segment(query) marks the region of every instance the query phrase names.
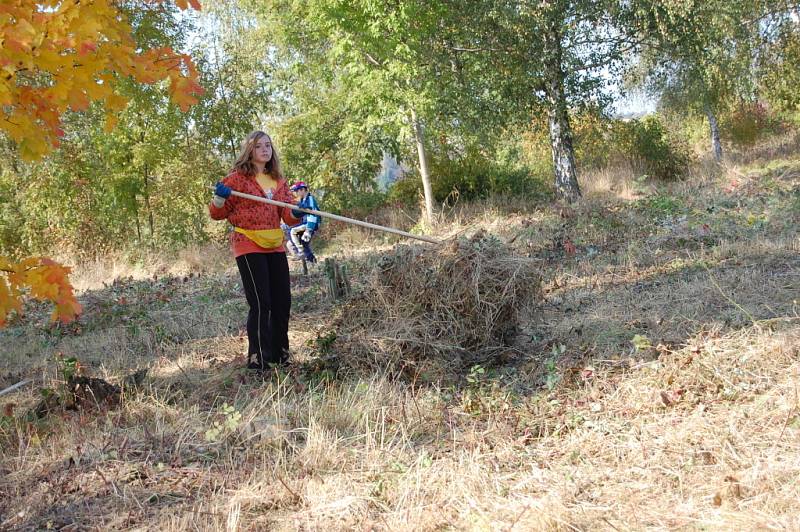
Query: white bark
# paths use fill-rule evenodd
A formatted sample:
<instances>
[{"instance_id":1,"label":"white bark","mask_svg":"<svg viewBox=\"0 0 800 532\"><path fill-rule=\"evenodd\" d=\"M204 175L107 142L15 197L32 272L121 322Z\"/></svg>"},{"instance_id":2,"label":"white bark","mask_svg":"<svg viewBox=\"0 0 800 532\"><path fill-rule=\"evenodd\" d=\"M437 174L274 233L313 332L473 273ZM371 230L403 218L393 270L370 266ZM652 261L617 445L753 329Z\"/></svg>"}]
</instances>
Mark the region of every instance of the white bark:
<instances>
[{"instance_id":1,"label":"white bark","mask_svg":"<svg viewBox=\"0 0 800 532\"><path fill-rule=\"evenodd\" d=\"M561 64L562 58L561 37L556 28L550 28L545 37L545 66L547 70L546 92L548 99L549 129L554 170L556 191L558 195L570 203L578 200L581 196L580 188L578 183L570 123L564 86L565 75Z\"/></svg>"},{"instance_id":2,"label":"white bark","mask_svg":"<svg viewBox=\"0 0 800 532\"><path fill-rule=\"evenodd\" d=\"M710 128L711 145L715 161L720 162L722 158L722 150L718 122L711 106L707 105L705 108L706 115L708 119Z\"/></svg>"}]
</instances>

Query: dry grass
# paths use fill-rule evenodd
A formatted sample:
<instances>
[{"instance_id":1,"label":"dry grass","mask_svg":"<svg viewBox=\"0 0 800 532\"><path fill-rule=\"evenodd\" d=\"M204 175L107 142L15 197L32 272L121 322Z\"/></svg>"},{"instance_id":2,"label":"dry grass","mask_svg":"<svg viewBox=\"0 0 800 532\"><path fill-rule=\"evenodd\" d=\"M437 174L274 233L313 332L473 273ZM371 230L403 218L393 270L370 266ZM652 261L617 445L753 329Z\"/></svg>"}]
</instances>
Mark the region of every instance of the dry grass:
<instances>
[{"instance_id":1,"label":"dry grass","mask_svg":"<svg viewBox=\"0 0 800 532\"><path fill-rule=\"evenodd\" d=\"M19 440L4 450L4 528L22 528L90 523L102 529L137 527L165 530L193 528L274 529L461 529L712 528L716 529L797 528L800 464L800 406L797 387L800 379L800 327L791 321L725 335L712 331L690 339L690 345L647 363L629 362L583 369L579 382L544 396L515 396L507 385L495 392L498 402L478 412L466 412L460 396L449 401L436 389L413 390L379 377L352 383L306 385L291 375L225 385L231 358L203 355L204 347L196 346L192 355L157 363L149 389L105 416L70 414L42 432L18 432ZM204 435L214 421L223 421L222 400L234 405L242 417L236 428L211 441ZM193 386L189 379L203 380L202 388Z\"/></svg>"},{"instance_id":2,"label":"dry grass","mask_svg":"<svg viewBox=\"0 0 800 532\"><path fill-rule=\"evenodd\" d=\"M203 272L210 273L220 272L229 267L230 259L227 247L209 244L209 245L191 247L180 250L174 256L152 255L147 259L133 263L124 257L109 256L90 262L82 262L71 277L74 286L78 292L100 288L116 279L129 278L138 280L151 278L155 276L181 276ZM66 258L62 261L67 264L75 263L72 259Z\"/></svg>"},{"instance_id":3,"label":"dry grass","mask_svg":"<svg viewBox=\"0 0 800 532\"><path fill-rule=\"evenodd\" d=\"M459 232L468 236L485 225L516 255L528 255L545 270L545 302L522 321L513 364L483 365L453 385L430 383L422 387L389 378L385 370L345 378L313 369L322 346L312 340L330 325L329 307L321 303L319 272L294 280L295 308L304 310L292 324L292 346L301 362L260 379L239 369L245 342L240 329L244 305L230 260L222 273L214 262L196 267L203 274L172 276L143 270L140 281L86 276L87 314L78 329L19 324L0 333L3 350L0 388L31 376L36 384L0 398L15 414L0 421L0 529L270 530L552 530L797 529L800 492L800 275L797 198L800 176L794 162L777 170L747 169L640 191L632 202L600 183L579 208L530 207L505 214L499 205L464 207L443 236ZM115 381L139 366L151 370L141 390L127 394L115 410L68 411L36 421L24 418L42 385L57 386L54 352L80 357L91 374ZM368 271L374 262L354 263L353 271Z\"/></svg>"},{"instance_id":4,"label":"dry grass","mask_svg":"<svg viewBox=\"0 0 800 532\"><path fill-rule=\"evenodd\" d=\"M618 199L631 201L639 197L641 193L640 189L636 181L640 176L627 166L620 168L610 168L594 170L584 175L581 182L584 195L588 197L613 197Z\"/></svg>"},{"instance_id":5,"label":"dry grass","mask_svg":"<svg viewBox=\"0 0 800 532\"><path fill-rule=\"evenodd\" d=\"M380 257L361 281L363 288L340 311L330 327L337 333L336 343L329 349L335 353L338 366L363 373L385 372L430 382L458 378L473 365L495 363L506 352L519 324L520 316L535 304L541 291L541 274L536 260L512 255L500 240L480 232L467 239L451 240L443 247L412 245L400 246Z\"/></svg>"}]
</instances>

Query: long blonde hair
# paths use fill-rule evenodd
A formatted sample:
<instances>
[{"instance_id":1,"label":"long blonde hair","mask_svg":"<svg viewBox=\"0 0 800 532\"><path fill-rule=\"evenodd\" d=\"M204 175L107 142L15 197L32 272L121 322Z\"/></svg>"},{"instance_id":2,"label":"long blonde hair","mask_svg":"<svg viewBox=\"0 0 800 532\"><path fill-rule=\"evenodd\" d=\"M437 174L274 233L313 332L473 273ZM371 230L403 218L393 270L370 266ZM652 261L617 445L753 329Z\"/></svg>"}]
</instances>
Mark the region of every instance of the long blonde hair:
<instances>
[{"instance_id":1,"label":"long blonde hair","mask_svg":"<svg viewBox=\"0 0 800 532\"><path fill-rule=\"evenodd\" d=\"M256 168L252 161L252 154L256 143L265 136L272 142L271 136L262 131L254 131L248 135L242 144L241 150L230 172L238 172L253 178L256 174ZM264 170L272 176L276 181L284 178L281 169L279 156L276 147L272 143L272 155L269 161L266 162Z\"/></svg>"}]
</instances>

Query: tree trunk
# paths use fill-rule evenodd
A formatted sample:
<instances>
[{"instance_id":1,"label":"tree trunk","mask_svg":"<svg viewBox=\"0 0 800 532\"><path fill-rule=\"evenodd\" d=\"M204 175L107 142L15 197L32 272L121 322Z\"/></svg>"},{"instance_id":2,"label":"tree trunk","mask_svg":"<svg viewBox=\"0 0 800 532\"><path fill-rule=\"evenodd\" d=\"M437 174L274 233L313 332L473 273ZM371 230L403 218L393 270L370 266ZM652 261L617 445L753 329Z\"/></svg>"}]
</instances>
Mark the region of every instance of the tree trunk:
<instances>
[{"instance_id":1,"label":"tree trunk","mask_svg":"<svg viewBox=\"0 0 800 532\"><path fill-rule=\"evenodd\" d=\"M549 129L554 170L556 192L558 196L571 203L581 198L581 192L578 184L571 129L564 86L565 75L562 65L562 49L561 36L557 20L553 20L545 35L545 44L544 55L546 74L545 90L548 101L548 107Z\"/></svg>"},{"instance_id":2,"label":"tree trunk","mask_svg":"<svg viewBox=\"0 0 800 532\"><path fill-rule=\"evenodd\" d=\"M705 105L705 112L709 122L710 129L712 153L713 153L715 161L720 162L722 158L722 150L718 122L711 105Z\"/></svg>"},{"instance_id":3,"label":"tree trunk","mask_svg":"<svg viewBox=\"0 0 800 532\"><path fill-rule=\"evenodd\" d=\"M147 163L145 163L143 169L143 193L148 216L148 223L151 242L151 247L154 242L154 223L153 212L151 207L149 189L149 169Z\"/></svg>"},{"instance_id":4,"label":"tree trunk","mask_svg":"<svg viewBox=\"0 0 800 532\"><path fill-rule=\"evenodd\" d=\"M137 201L135 190L132 194L133 196L132 201L133 201L135 220L136 224L137 238L137 242L140 246L142 241L141 234L141 228L139 216L138 199Z\"/></svg>"},{"instance_id":5,"label":"tree trunk","mask_svg":"<svg viewBox=\"0 0 800 532\"><path fill-rule=\"evenodd\" d=\"M131 203L133 210L135 218L137 237L137 244L141 245L142 240L140 220L139 213L139 208L136 189L131 190ZM133 164L133 159L130 151L127 160L127 166L130 168Z\"/></svg>"},{"instance_id":6,"label":"tree trunk","mask_svg":"<svg viewBox=\"0 0 800 532\"><path fill-rule=\"evenodd\" d=\"M219 53L217 47L217 42L215 39L214 43L215 61L214 60L217 76L217 82L219 90L224 106L226 118L224 122L226 131L228 136L229 148L230 146L232 160L235 161L237 154L236 142L235 141L230 126L231 122L230 113L231 106L226 93L226 89L223 83L222 75L219 63Z\"/></svg>"},{"instance_id":7,"label":"tree trunk","mask_svg":"<svg viewBox=\"0 0 800 532\"><path fill-rule=\"evenodd\" d=\"M434 213L432 187L427 162L426 150L424 144L424 138L422 128L415 111L411 110L412 125L416 142L419 160L419 165L420 173L423 185L426 213L426 220L430 225L433 221L433 211Z\"/></svg>"}]
</instances>

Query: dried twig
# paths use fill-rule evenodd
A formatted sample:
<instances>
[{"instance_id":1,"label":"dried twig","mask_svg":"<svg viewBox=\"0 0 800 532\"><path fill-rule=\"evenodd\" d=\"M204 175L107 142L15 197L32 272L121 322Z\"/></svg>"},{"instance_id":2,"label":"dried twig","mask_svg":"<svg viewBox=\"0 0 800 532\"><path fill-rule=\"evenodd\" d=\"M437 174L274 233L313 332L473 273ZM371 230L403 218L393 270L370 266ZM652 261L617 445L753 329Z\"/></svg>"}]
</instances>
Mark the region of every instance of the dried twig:
<instances>
[{"instance_id":1,"label":"dried twig","mask_svg":"<svg viewBox=\"0 0 800 532\"><path fill-rule=\"evenodd\" d=\"M295 502L301 501L302 499L295 491L290 488L280 475L276 475L276 477L279 481L285 488L294 498Z\"/></svg>"}]
</instances>

